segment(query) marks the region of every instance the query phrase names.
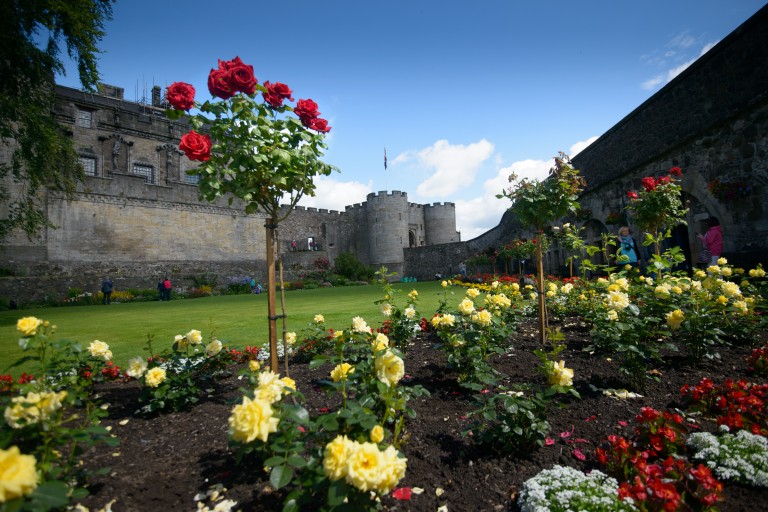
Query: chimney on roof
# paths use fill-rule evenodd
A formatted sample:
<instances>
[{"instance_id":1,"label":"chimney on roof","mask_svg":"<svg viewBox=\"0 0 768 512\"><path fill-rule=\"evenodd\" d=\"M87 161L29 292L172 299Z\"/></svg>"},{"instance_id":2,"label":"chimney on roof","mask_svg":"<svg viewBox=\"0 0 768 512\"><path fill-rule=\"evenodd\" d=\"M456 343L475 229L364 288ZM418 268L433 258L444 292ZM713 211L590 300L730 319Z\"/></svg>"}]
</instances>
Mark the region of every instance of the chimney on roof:
<instances>
[{"instance_id":1,"label":"chimney on roof","mask_svg":"<svg viewBox=\"0 0 768 512\"><path fill-rule=\"evenodd\" d=\"M157 107L162 107L162 102L161 87L155 84L152 88L152 106Z\"/></svg>"}]
</instances>

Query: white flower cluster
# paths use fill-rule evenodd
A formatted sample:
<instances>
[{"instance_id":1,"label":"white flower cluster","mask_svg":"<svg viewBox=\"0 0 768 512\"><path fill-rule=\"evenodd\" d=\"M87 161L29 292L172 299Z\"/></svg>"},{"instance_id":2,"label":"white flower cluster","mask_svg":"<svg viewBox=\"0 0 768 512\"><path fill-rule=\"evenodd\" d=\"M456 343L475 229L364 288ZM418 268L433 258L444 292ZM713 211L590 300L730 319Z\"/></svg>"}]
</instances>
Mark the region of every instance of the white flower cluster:
<instances>
[{"instance_id":1,"label":"white flower cluster","mask_svg":"<svg viewBox=\"0 0 768 512\"><path fill-rule=\"evenodd\" d=\"M768 487L768 440L762 436L755 435L745 430L741 430L736 435L725 433L717 437L709 433L694 433L689 436L687 444L696 451L693 458L705 461L707 465L719 479L735 481L759 487Z\"/></svg>"},{"instance_id":2,"label":"white flower cluster","mask_svg":"<svg viewBox=\"0 0 768 512\"><path fill-rule=\"evenodd\" d=\"M257 359L261 361L266 361L270 359L270 349L269 344L265 344L263 348L259 351L257 355ZM277 352L278 358L283 358L285 354L284 347L282 341L277 341ZM288 351L289 356L294 355L294 349L289 346Z\"/></svg>"},{"instance_id":3,"label":"white flower cluster","mask_svg":"<svg viewBox=\"0 0 768 512\"><path fill-rule=\"evenodd\" d=\"M522 512L559 512L588 510L592 512L603 511L607 512L630 511L637 510L631 501L620 501L617 492L619 482L596 469L587 474L570 467L556 465L550 470L544 470L525 482L518 501Z\"/></svg>"}]
</instances>

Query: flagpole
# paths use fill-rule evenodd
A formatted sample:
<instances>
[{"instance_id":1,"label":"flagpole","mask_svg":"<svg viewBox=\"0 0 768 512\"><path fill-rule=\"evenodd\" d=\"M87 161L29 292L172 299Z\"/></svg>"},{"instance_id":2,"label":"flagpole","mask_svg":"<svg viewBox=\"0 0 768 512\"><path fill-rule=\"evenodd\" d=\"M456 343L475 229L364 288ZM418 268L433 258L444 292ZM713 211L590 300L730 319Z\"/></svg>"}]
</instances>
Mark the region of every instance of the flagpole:
<instances>
[{"instance_id":1,"label":"flagpole","mask_svg":"<svg viewBox=\"0 0 768 512\"><path fill-rule=\"evenodd\" d=\"M387 168L387 160L386 147L384 147L384 168L385 186L385 190L388 190L388 185L386 172Z\"/></svg>"}]
</instances>

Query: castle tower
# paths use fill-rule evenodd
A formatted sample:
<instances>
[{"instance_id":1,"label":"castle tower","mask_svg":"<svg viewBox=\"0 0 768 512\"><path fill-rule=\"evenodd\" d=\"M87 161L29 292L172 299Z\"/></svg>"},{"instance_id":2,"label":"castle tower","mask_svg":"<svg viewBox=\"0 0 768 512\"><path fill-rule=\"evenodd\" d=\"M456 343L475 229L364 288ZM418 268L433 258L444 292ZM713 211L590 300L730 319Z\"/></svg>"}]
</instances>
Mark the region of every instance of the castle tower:
<instances>
[{"instance_id":1,"label":"castle tower","mask_svg":"<svg viewBox=\"0 0 768 512\"><path fill-rule=\"evenodd\" d=\"M443 204L437 202L430 205L424 205L424 225L427 245L432 245L456 242L460 241L460 236L456 229L455 203L447 202Z\"/></svg>"},{"instance_id":2,"label":"castle tower","mask_svg":"<svg viewBox=\"0 0 768 512\"><path fill-rule=\"evenodd\" d=\"M391 271L401 272L404 260L403 248L408 246L408 202L406 192L394 191L390 194L385 191L381 191L377 194L373 193L367 195L367 217L368 259L365 263L376 267L384 265Z\"/></svg>"}]
</instances>

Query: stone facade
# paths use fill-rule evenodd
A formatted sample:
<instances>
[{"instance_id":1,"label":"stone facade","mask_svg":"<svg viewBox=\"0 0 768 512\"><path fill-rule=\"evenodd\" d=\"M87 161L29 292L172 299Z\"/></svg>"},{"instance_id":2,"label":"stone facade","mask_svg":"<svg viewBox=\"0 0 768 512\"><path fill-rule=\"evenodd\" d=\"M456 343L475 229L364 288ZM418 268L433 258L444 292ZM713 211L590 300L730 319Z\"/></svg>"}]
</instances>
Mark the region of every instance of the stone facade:
<instances>
[{"instance_id":1,"label":"stone facade","mask_svg":"<svg viewBox=\"0 0 768 512\"><path fill-rule=\"evenodd\" d=\"M121 88L103 85L97 95L58 86L55 115L72 138L87 175L72 198L50 189L46 194L47 220L53 225L32 240L21 234L4 241L2 268L13 276L0 278L0 296L25 301L65 295L70 288L96 292L104 275L111 275L117 288L153 288L158 280L167 275L181 288L189 287L200 274L216 274L221 284L231 275L249 275L266 282L265 216L261 214L245 215L242 203L222 198L213 203L199 201L196 176L185 173L196 166L177 148L181 137L188 129L185 123L165 118L159 87L153 88L153 105L125 101ZM316 258L327 258L331 264L341 252L351 252L367 265L403 272L403 247L458 241L453 203L426 205L410 203L404 191L370 193L365 202L347 206L344 212L298 207L279 225L279 242L288 279L292 270L311 268Z\"/></svg>"}]
</instances>

